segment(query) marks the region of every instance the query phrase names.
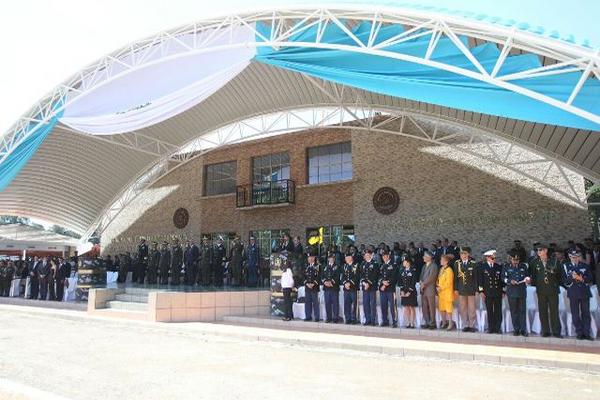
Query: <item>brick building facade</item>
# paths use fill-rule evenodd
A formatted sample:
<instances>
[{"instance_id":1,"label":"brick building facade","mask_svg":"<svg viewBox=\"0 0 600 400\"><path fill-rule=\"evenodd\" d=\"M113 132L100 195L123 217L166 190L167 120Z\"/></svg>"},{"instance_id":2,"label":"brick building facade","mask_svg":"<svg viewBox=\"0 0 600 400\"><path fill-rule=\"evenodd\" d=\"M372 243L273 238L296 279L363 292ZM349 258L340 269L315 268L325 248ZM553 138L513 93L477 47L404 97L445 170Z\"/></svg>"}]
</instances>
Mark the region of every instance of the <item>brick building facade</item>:
<instances>
[{"instance_id":1,"label":"brick building facade","mask_svg":"<svg viewBox=\"0 0 600 400\"><path fill-rule=\"evenodd\" d=\"M246 243L251 231L256 234L272 230L275 236L283 230L306 239L308 229L320 227L335 227L336 231L346 233L344 240L356 239L357 244L402 241L424 242L426 246L434 240L446 237L471 246L476 253L492 247L505 252L516 237L529 246L536 241L563 243L570 239L579 240L590 235L587 210L557 197L514 173L477 159L412 138L389 134L366 133L348 128L298 132L227 146L197 157L179 167L161 179L132 202L102 234L102 252L110 254L134 249L140 235L155 240L169 240L174 237L199 239L202 234L239 234ZM285 152L289 157L289 177L295 184L295 203L250 207L236 207L236 192L206 196L206 166L235 160L235 185L250 185L253 180L253 161L258 156ZM331 144L351 143L352 178L323 184L309 184L308 149ZM398 209L390 215L382 215L373 208L373 194L383 186L393 187L400 196ZM189 223L182 229L175 228L173 221L174 211L182 207L189 211ZM578 190L583 190L583 178L580 185L574 181Z\"/></svg>"}]
</instances>

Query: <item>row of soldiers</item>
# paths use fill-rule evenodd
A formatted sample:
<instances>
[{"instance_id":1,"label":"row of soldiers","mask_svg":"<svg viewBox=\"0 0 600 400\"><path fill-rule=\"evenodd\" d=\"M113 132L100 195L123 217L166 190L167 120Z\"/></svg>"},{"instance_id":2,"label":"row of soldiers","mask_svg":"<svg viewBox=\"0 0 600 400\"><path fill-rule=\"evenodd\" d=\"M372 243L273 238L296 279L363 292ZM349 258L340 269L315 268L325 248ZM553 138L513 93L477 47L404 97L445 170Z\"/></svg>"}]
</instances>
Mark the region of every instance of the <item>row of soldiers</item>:
<instances>
[{"instance_id":1,"label":"row of soldiers","mask_svg":"<svg viewBox=\"0 0 600 400\"><path fill-rule=\"evenodd\" d=\"M539 243L535 249L536 255L527 262L519 248L513 248L509 253L508 261L502 265L496 262L496 250L484 252L484 261L476 262L471 255L471 248L461 247L456 258L450 253L440 256L441 269L437 266L435 254L429 250L423 253L421 272L417 272L409 253L405 252L401 257L403 268L394 263L391 252L385 248L377 251L380 261L376 260L373 247L364 249L362 261L357 261L355 252L346 254L343 265L337 264L335 253L329 253L326 265L318 264L315 250L309 250L307 263L300 275L296 274L296 286L305 286L305 320L320 319L318 293L323 287L327 322L336 322L340 321L338 297L339 289L343 289L344 317L347 324L357 323L357 305L358 293L362 291L363 311L366 325L377 325L376 295L379 291L382 320L381 326L397 326L398 320L397 313L396 286L400 289L403 306L416 305L416 285L419 281L423 317L422 328L437 329L435 306L437 294L440 311L450 316L450 320L443 321L440 328L453 329L455 325L451 318L454 300L458 299L458 305L464 332L476 332L476 294L483 297L486 307L489 333L501 333L503 295L508 297L514 335L527 336L526 313L527 285L536 286L538 305L542 336L562 338L558 307L561 286L566 289L577 338L591 340L590 289L593 280L590 266L582 261L582 253L575 249L568 253L569 260L562 262L548 252L548 246ZM442 273L451 278L441 280ZM288 320L292 317L288 312L284 319ZM286 310L292 309L286 304Z\"/></svg>"},{"instance_id":2,"label":"row of soldiers","mask_svg":"<svg viewBox=\"0 0 600 400\"><path fill-rule=\"evenodd\" d=\"M119 271L119 282L124 283L130 266L133 266L132 282L142 284L181 285L223 286L226 278L231 286L257 286L260 270L260 250L255 238L251 237L248 245L244 246L239 237L235 236L228 253L222 238L218 238L216 245L210 244L210 237L204 236L199 247L193 240L188 240L183 248L176 238L171 246L166 240L159 248L158 242L153 242L150 249L142 237L134 259L128 254L124 255L115 269Z\"/></svg>"}]
</instances>

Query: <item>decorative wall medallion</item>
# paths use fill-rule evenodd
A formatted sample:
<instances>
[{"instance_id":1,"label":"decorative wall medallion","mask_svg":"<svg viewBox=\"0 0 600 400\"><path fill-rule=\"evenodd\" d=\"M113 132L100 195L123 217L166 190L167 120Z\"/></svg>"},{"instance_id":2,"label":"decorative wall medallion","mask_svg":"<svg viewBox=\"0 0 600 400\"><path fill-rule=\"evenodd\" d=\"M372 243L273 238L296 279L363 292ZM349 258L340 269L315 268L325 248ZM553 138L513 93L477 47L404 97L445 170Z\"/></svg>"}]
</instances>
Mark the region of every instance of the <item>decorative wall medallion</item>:
<instances>
[{"instance_id":1,"label":"decorative wall medallion","mask_svg":"<svg viewBox=\"0 0 600 400\"><path fill-rule=\"evenodd\" d=\"M374 194L373 199L373 205L376 211L384 215L389 215L396 211L399 205L399 196L398 192L394 189L390 187L382 187Z\"/></svg>"},{"instance_id":2,"label":"decorative wall medallion","mask_svg":"<svg viewBox=\"0 0 600 400\"><path fill-rule=\"evenodd\" d=\"M176 228L181 229L182 229L187 226L187 225L189 221L189 214L186 208L180 208L175 211L173 218L173 221Z\"/></svg>"}]
</instances>

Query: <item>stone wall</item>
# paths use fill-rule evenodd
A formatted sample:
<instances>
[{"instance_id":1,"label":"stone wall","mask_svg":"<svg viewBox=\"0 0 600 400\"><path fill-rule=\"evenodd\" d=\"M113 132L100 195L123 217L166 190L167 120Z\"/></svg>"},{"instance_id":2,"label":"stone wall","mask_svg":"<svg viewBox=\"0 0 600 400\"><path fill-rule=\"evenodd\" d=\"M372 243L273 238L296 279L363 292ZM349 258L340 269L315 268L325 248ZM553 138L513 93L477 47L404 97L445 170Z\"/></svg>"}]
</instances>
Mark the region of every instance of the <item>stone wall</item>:
<instances>
[{"instance_id":1,"label":"stone wall","mask_svg":"<svg viewBox=\"0 0 600 400\"><path fill-rule=\"evenodd\" d=\"M492 247L504 252L517 237L528 247L535 241L564 243L569 239L580 240L590 234L587 211L561 198L554 193L514 172L461 152L403 136L359 131L350 128L300 132L229 146L196 158L171 172L131 203L107 229L102 236L103 252L110 253L134 250L138 235L167 238L172 235L199 238L201 233L222 232L237 232L246 241L250 230L289 228L292 235L305 236L306 228L324 225L354 225L358 243L370 243L402 241L423 241L428 248L432 240L445 237L458 240L459 244L470 245L477 253ZM240 209L235 207L235 194L204 197L202 178L204 165L237 159L237 184L246 184L251 181L251 157L288 150L292 167L291 177L296 183L296 201L294 205L254 209ZM353 164L353 181L307 186L306 155L308 147L352 140ZM372 200L374 193L383 186L391 186L400 193L400 207L391 216L383 216L374 210ZM172 220L174 211L180 207L188 208L190 219L188 226L182 230L175 228ZM583 190L583 180L579 179L577 190Z\"/></svg>"}]
</instances>

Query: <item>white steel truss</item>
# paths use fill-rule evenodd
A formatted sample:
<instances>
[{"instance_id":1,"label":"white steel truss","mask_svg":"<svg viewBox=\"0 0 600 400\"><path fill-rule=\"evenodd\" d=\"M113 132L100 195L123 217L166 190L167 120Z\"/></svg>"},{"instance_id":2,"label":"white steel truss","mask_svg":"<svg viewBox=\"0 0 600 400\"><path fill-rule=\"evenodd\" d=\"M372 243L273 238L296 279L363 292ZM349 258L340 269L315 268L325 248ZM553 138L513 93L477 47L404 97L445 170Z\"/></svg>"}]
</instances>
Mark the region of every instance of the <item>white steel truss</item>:
<instances>
[{"instance_id":1,"label":"white steel truss","mask_svg":"<svg viewBox=\"0 0 600 400\"><path fill-rule=\"evenodd\" d=\"M24 140L80 96L86 96L111 81L155 62L150 56L158 53L164 56L161 61L179 57L245 46L282 48L288 46L343 50L402 60L448 71L527 96L588 120L600 124L600 116L576 106L574 102L586 79L600 79L600 56L598 51L512 28L427 11L393 7L346 5L331 6L275 7L268 10L210 19L169 30L128 45L102 58L83 69L41 99L0 138L0 164ZM571 72L582 72L567 101L559 100L519 85L524 80L537 76L564 74ZM430 56L442 36L449 37L477 70L462 68L432 60ZM474 41L495 43L503 50L492 72L488 73L459 38L465 36ZM499 76L499 72L508 55L516 52L535 54L551 61L544 66L515 74ZM432 35L426 54L422 57L390 51L390 46L426 35ZM236 28L243 26L252 29L260 40L234 44L233 38L228 44L212 45L218 38L226 37ZM334 44L322 42L322 35L328 25L337 25L352 41L351 45ZM405 28L402 33L383 41L376 41L380 28L386 24L400 24ZM372 26L368 40L364 43L352 33L351 26L362 21L370 21ZM319 28L315 40L309 42L289 41L292 36L311 27ZM270 37L265 37L254 28L256 21L272 26ZM151 150L161 153L160 144L154 142L159 148ZM181 40L182 37L193 38L191 42Z\"/></svg>"},{"instance_id":2,"label":"white steel truss","mask_svg":"<svg viewBox=\"0 0 600 400\"><path fill-rule=\"evenodd\" d=\"M285 110L246 118L208 132L199 133L198 137L183 146L176 152L163 158L142 174L134 179L90 227L84 235L85 239L95 232L101 234L119 214L129 204L146 189L184 163L220 147L269 136L302 130L335 129L352 129L356 131L392 134L420 140L438 146L445 146L465 154L482 159L512 171L541 185L562 197L582 207L586 207L586 196L573 185L573 178L584 180L579 174L573 172L562 162L542 154L536 154L512 141L502 141L496 133L458 120L417 112L409 112L400 109L375 107L362 103L358 97L354 102L340 102L338 106ZM344 87L337 93L342 96ZM523 151L528 155L523 157Z\"/></svg>"}]
</instances>

